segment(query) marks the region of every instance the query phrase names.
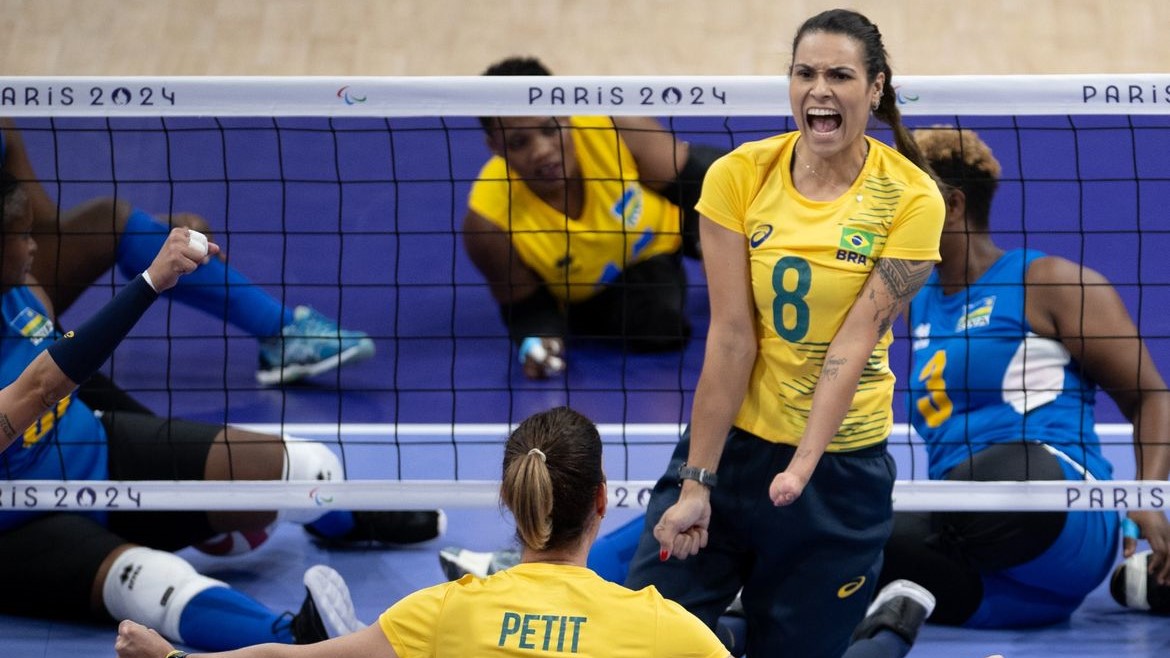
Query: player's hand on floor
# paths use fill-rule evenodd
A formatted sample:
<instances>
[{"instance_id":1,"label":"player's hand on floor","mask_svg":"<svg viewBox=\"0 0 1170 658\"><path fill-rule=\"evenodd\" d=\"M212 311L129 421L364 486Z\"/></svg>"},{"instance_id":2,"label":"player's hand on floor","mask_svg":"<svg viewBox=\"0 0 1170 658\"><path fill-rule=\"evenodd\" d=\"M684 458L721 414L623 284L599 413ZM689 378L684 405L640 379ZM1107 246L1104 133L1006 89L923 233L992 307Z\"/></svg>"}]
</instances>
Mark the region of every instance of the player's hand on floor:
<instances>
[{"instance_id":1,"label":"player's hand on floor","mask_svg":"<svg viewBox=\"0 0 1170 658\"><path fill-rule=\"evenodd\" d=\"M1170 585L1170 522L1161 510L1142 510L1130 512L1123 524L1129 521L1130 532L1123 532L1123 555L1128 558L1137 552L1138 538L1143 538L1147 541L1152 552L1150 560L1150 570L1160 585Z\"/></svg>"},{"instance_id":2,"label":"player's hand on floor","mask_svg":"<svg viewBox=\"0 0 1170 658\"><path fill-rule=\"evenodd\" d=\"M564 344L562 339L553 337L527 337L521 344L519 351L520 360L526 377L536 380L547 379L564 371L566 366L564 358Z\"/></svg>"}]
</instances>

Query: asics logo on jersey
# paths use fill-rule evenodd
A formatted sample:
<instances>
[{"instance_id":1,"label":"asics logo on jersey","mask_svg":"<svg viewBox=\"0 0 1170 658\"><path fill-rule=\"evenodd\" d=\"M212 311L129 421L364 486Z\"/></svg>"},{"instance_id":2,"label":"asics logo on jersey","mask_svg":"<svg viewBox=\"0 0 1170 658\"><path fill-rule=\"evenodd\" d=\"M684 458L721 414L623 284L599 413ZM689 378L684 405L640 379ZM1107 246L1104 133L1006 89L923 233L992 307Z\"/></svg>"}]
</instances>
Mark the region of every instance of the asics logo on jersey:
<instances>
[{"instance_id":1,"label":"asics logo on jersey","mask_svg":"<svg viewBox=\"0 0 1170 658\"><path fill-rule=\"evenodd\" d=\"M861 576L843 585L838 589L837 593L838 599L843 599L847 598L856 592L866 583L866 576Z\"/></svg>"},{"instance_id":2,"label":"asics logo on jersey","mask_svg":"<svg viewBox=\"0 0 1170 658\"><path fill-rule=\"evenodd\" d=\"M759 246L771 236L774 228L769 224L765 224L755 230L750 237L749 242L751 248L755 248Z\"/></svg>"}]
</instances>

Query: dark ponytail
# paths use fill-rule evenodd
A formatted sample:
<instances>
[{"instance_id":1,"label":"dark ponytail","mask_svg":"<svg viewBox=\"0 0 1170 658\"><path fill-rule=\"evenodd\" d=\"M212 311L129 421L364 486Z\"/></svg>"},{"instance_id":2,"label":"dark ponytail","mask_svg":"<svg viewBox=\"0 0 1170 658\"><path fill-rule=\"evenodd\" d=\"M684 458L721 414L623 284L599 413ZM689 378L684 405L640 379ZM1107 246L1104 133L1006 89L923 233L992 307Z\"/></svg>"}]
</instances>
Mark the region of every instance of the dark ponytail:
<instances>
[{"instance_id":1,"label":"dark ponytail","mask_svg":"<svg viewBox=\"0 0 1170 658\"><path fill-rule=\"evenodd\" d=\"M518 537L525 547L535 550L553 550L571 546L582 537L595 510L597 489L604 481L601 461L602 449L600 437L595 425L587 418L567 407L560 407L531 416L520 424L506 441L500 499L512 513L516 523Z\"/></svg>"}]
</instances>

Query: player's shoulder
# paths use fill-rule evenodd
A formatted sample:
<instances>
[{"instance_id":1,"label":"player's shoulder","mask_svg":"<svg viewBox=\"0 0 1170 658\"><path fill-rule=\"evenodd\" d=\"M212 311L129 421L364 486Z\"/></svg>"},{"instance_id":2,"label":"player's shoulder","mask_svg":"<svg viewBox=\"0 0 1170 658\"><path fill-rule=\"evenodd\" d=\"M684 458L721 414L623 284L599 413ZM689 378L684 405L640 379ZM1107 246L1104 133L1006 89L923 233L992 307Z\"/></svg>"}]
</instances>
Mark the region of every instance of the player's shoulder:
<instances>
[{"instance_id":1,"label":"player's shoulder","mask_svg":"<svg viewBox=\"0 0 1170 658\"><path fill-rule=\"evenodd\" d=\"M1027 268L1026 283L1030 285L1068 285L1080 287L1086 284L1102 284L1107 283L1107 279L1098 272L1078 262L1056 255L1042 254L1032 260Z\"/></svg>"},{"instance_id":2,"label":"player's shoulder","mask_svg":"<svg viewBox=\"0 0 1170 658\"><path fill-rule=\"evenodd\" d=\"M607 116L583 115L569 117L569 124L576 128L607 128L611 129L615 127L613 120Z\"/></svg>"},{"instance_id":3,"label":"player's shoulder","mask_svg":"<svg viewBox=\"0 0 1170 658\"><path fill-rule=\"evenodd\" d=\"M717 159L709 168L709 173L716 173L763 175L763 172L774 169L785 153L791 150L796 133L785 133L743 143Z\"/></svg>"}]
</instances>

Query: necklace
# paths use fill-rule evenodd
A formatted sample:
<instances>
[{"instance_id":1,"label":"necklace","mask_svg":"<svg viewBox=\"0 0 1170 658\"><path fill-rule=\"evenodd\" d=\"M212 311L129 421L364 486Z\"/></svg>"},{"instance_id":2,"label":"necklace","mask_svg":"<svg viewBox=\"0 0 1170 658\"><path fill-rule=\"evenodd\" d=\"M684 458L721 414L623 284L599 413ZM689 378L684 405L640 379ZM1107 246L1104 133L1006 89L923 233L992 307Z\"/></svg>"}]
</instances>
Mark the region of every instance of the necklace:
<instances>
[{"instance_id":1,"label":"necklace","mask_svg":"<svg viewBox=\"0 0 1170 658\"><path fill-rule=\"evenodd\" d=\"M819 171L806 161L802 166L805 172L826 184L831 185L840 185L840 181L835 180L831 177ZM863 151L861 157L861 163L858 167L858 174L868 158L869 148L869 144L867 140L863 140ZM794 167L802 151L795 150L793 160L793 167ZM851 185L857 174L853 174L845 185Z\"/></svg>"}]
</instances>

